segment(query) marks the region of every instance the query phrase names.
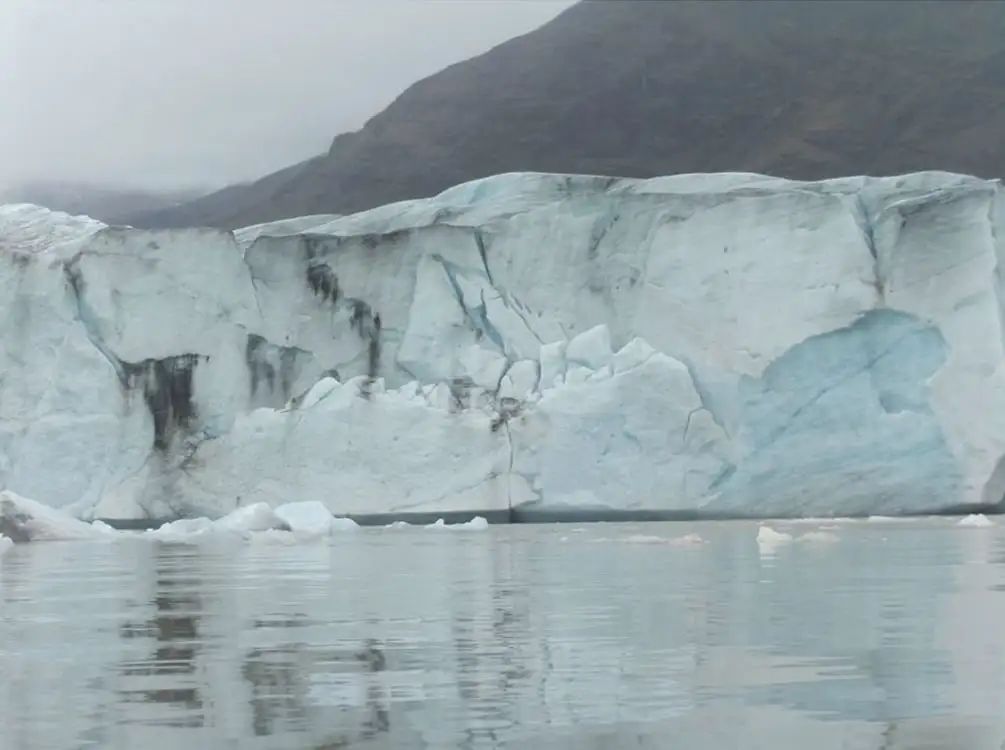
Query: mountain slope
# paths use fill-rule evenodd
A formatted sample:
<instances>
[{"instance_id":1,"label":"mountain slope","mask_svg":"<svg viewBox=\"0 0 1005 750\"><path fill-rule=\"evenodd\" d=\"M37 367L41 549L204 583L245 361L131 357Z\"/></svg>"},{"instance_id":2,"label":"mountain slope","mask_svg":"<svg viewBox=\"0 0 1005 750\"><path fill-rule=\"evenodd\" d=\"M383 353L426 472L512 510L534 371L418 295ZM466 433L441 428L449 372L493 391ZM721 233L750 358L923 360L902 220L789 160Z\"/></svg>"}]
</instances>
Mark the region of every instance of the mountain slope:
<instances>
[{"instance_id":1,"label":"mountain slope","mask_svg":"<svg viewBox=\"0 0 1005 750\"><path fill-rule=\"evenodd\" d=\"M121 224L137 214L169 209L197 198L203 193L194 190L157 192L148 190L112 187L76 182L37 181L18 184L0 191L0 203L30 203L74 215L85 215L109 224Z\"/></svg>"},{"instance_id":2,"label":"mountain slope","mask_svg":"<svg viewBox=\"0 0 1005 750\"><path fill-rule=\"evenodd\" d=\"M992 177L1005 174L1005 2L903 2L839 0L835 2L585 2L574 6L546 26L416 83L359 131L336 137L329 152L249 184L236 186L187 204L131 217L138 226L210 225L232 227L300 214L353 212L396 200L432 195L453 184L499 172L536 171L637 176L706 171L754 171L808 180L848 174L892 174L932 168Z\"/></svg>"}]
</instances>

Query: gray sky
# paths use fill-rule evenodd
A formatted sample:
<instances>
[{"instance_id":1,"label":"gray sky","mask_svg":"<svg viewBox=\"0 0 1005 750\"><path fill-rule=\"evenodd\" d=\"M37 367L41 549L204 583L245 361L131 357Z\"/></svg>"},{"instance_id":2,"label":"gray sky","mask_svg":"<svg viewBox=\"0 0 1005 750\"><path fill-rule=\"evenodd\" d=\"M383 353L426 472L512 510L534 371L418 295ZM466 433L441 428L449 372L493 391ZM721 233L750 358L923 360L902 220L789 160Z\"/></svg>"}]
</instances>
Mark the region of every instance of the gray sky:
<instances>
[{"instance_id":1,"label":"gray sky","mask_svg":"<svg viewBox=\"0 0 1005 750\"><path fill-rule=\"evenodd\" d=\"M214 186L254 178L327 149L334 134L357 128L414 81L539 26L573 3L569 0L0 0L0 185L35 179L60 179L155 188Z\"/></svg>"}]
</instances>

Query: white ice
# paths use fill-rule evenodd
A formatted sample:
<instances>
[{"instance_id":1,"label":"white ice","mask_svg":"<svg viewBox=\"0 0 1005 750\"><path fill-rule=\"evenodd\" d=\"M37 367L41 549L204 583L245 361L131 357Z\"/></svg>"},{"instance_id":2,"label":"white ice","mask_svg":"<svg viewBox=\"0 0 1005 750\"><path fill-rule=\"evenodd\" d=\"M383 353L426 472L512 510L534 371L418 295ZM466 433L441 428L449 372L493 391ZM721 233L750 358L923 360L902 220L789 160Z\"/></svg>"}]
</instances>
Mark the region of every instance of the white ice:
<instances>
[{"instance_id":1,"label":"white ice","mask_svg":"<svg viewBox=\"0 0 1005 750\"><path fill-rule=\"evenodd\" d=\"M448 524L441 518L432 523L427 525L426 528L460 530L485 530L489 526L488 521L484 517L476 516L468 521L454 524Z\"/></svg>"},{"instance_id":2,"label":"white ice","mask_svg":"<svg viewBox=\"0 0 1005 750\"><path fill-rule=\"evenodd\" d=\"M351 530L359 527L352 519L334 517L324 504L316 501L303 501L284 504L276 507L275 514L288 529L298 534L324 536L335 530Z\"/></svg>"},{"instance_id":3,"label":"white ice","mask_svg":"<svg viewBox=\"0 0 1005 750\"><path fill-rule=\"evenodd\" d=\"M76 519L64 512L36 501L6 490L0 492L0 521L11 526L32 540L76 540L109 538L110 529L103 524L90 524Z\"/></svg>"},{"instance_id":4,"label":"white ice","mask_svg":"<svg viewBox=\"0 0 1005 750\"><path fill-rule=\"evenodd\" d=\"M922 514L966 506L996 507L1005 497L1005 422L987 416L1005 414L1005 301L998 268L1005 255L1005 199L999 182L933 172L894 177L797 182L754 175L684 175L643 180L513 173L460 185L432 198L395 204L355 215L300 217L232 232L208 229L150 231L120 228L23 204L0 209L0 486L86 518L220 518L236 507L281 504L286 497L323 504L331 516L469 513L683 512L766 517Z\"/></svg>"},{"instance_id":5,"label":"white ice","mask_svg":"<svg viewBox=\"0 0 1005 750\"><path fill-rule=\"evenodd\" d=\"M970 514L963 518L958 523L959 526L970 527L977 527L981 528L986 527L991 527L995 525L988 517L982 514Z\"/></svg>"},{"instance_id":6,"label":"white ice","mask_svg":"<svg viewBox=\"0 0 1005 750\"><path fill-rule=\"evenodd\" d=\"M756 539L760 553L764 555L773 555L777 549L789 543L793 540L793 536L785 532L780 532L766 525L761 525L758 529Z\"/></svg>"}]
</instances>

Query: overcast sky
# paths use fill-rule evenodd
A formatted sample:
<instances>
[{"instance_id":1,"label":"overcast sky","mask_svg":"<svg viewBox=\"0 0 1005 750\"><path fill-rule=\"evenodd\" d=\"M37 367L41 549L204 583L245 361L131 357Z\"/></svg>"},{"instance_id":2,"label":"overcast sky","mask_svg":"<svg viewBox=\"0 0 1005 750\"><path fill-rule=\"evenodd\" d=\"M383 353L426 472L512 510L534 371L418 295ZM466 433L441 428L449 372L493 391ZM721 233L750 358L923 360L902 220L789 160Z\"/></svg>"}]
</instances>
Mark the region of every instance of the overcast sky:
<instances>
[{"instance_id":1,"label":"overcast sky","mask_svg":"<svg viewBox=\"0 0 1005 750\"><path fill-rule=\"evenodd\" d=\"M571 0L0 0L0 185L38 179L58 179L155 188L210 187L254 178L326 150L335 134L357 128L414 81L541 25L571 4Z\"/></svg>"}]
</instances>

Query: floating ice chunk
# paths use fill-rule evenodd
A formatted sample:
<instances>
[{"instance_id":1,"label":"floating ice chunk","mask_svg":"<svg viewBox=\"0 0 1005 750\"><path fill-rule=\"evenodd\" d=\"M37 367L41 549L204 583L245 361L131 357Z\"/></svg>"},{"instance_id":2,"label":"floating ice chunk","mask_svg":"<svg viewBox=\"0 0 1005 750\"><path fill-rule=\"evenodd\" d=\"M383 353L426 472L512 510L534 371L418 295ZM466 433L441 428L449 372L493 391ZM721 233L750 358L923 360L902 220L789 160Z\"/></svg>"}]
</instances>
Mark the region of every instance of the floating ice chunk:
<instances>
[{"instance_id":1,"label":"floating ice chunk","mask_svg":"<svg viewBox=\"0 0 1005 750\"><path fill-rule=\"evenodd\" d=\"M448 525L441 517L431 524L427 524L425 528L443 528L455 530L480 530L487 529L489 525L487 520L483 517L477 516L466 522Z\"/></svg>"},{"instance_id":2,"label":"floating ice chunk","mask_svg":"<svg viewBox=\"0 0 1005 750\"><path fill-rule=\"evenodd\" d=\"M330 528L334 531L351 531L359 529L360 525L352 519L347 517L333 517L332 519Z\"/></svg>"},{"instance_id":3,"label":"floating ice chunk","mask_svg":"<svg viewBox=\"0 0 1005 750\"><path fill-rule=\"evenodd\" d=\"M109 532L104 529L79 520L62 511L8 491L2 491L0 495L0 529L8 539L19 541L53 540L75 540L108 538Z\"/></svg>"},{"instance_id":4,"label":"floating ice chunk","mask_svg":"<svg viewBox=\"0 0 1005 750\"><path fill-rule=\"evenodd\" d=\"M289 528L284 520L278 517L266 503L256 503L235 510L223 517L214 521L204 517L184 519L166 523L157 529L145 532L144 537L158 541L179 543L200 541L214 535L237 535L247 538L256 533L271 531L285 531Z\"/></svg>"},{"instance_id":5,"label":"floating ice chunk","mask_svg":"<svg viewBox=\"0 0 1005 750\"><path fill-rule=\"evenodd\" d=\"M211 524L215 530L239 532L257 532L276 529L286 529L286 523L278 517L267 503L261 502L239 508Z\"/></svg>"},{"instance_id":6,"label":"floating ice chunk","mask_svg":"<svg viewBox=\"0 0 1005 750\"><path fill-rule=\"evenodd\" d=\"M5 536L0 535L0 556L2 556L6 551L10 549L14 546L14 542L10 539Z\"/></svg>"},{"instance_id":7,"label":"floating ice chunk","mask_svg":"<svg viewBox=\"0 0 1005 750\"><path fill-rule=\"evenodd\" d=\"M690 533L679 537L677 537L670 540L670 544L676 546L695 546L705 544L705 540L697 533Z\"/></svg>"},{"instance_id":8,"label":"floating ice chunk","mask_svg":"<svg viewBox=\"0 0 1005 750\"><path fill-rule=\"evenodd\" d=\"M830 543L839 541L839 537L835 534L825 531L810 531L798 537L798 541L803 542Z\"/></svg>"},{"instance_id":9,"label":"floating ice chunk","mask_svg":"<svg viewBox=\"0 0 1005 750\"><path fill-rule=\"evenodd\" d=\"M979 527L981 528L995 526L994 522L982 514L970 514L960 520L957 525L967 527Z\"/></svg>"},{"instance_id":10,"label":"floating ice chunk","mask_svg":"<svg viewBox=\"0 0 1005 750\"><path fill-rule=\"evenodd\" d=\"M321 535L327 535L332 529L334 517L324 505L317 501L302 501L280 505L275 510L275 515L285 523L292 532Z\"/></svg>"},{"instance_id":11,"label":"floating ice chunk","mask_svg":"<svg viewBox=\"0 0 1005 750\"><path fill-rule=\"evenodd\" d=\"M793 538L791 534L777 531L766 525L761 525L758 530L757 541L759 549L762 554L772 554L778 547L791 542Z\"/></svg>"},{"instance_id":12,"label":"floating ice chunk","mask_svg":"<svg viewBox=\"0 0 1005 750\"><path fill-rule=\"evenodd\" d=\"M383 528L395 529L400 528L410 528L412 525L405 521L397 520L399 521L394 521L387 525Z\"/></svg>"},{"instance_id":13,"label":"floating ice chunk","mask_svg":"<svg viewBox=\"0 0 1005 750\"><path fill-rule=\"evenodd\" d=\"M213 521L207 518L202 517L190 519L182 519L162 524L159 528L144 532L144 537L166 542L190 542L206 535L213 529Z\"/></svg>"}]
</instances>

